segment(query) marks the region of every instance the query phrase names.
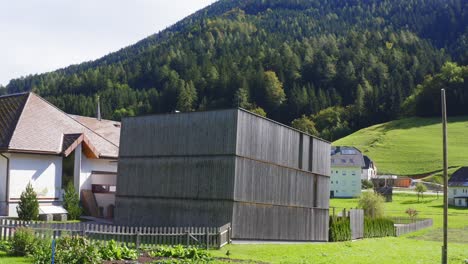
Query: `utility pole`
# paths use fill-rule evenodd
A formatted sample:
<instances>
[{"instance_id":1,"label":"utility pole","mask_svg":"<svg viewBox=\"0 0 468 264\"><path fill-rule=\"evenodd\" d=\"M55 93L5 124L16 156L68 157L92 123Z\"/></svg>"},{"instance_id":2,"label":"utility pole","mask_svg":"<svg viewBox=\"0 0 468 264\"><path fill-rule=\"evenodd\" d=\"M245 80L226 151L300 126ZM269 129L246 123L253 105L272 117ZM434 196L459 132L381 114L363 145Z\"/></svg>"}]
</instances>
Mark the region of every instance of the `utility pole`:
<instances>
[{"instance_id":1,"label":"utility pole","mask_svg":"<svg viewBox=\"0 0 468 264\"><path fill-rule=\"evenodd\" d=\"M444 177L443 184L444 202L443 229L443 236L442 259L442 264L448 264L448 252L447 248L448 244L448 233L447 235L448 229L448 166L447 143L447 124L446 101L446 96L445 89L441 89L441 94L442 102L441 100L442 112L442 117L443 139L443 171Z\"/></svg>"}]
</instances>

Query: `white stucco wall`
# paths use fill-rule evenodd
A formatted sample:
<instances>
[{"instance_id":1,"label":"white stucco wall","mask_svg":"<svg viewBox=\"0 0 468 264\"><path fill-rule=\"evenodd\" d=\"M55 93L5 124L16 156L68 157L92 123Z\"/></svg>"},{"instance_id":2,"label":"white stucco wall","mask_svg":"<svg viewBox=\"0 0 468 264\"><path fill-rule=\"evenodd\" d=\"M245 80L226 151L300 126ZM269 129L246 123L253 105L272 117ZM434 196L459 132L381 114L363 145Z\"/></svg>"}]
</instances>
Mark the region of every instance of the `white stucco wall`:
<instances>
[{"instance_id":1,"label":"white stucco wall","mask_svg":"<svg viewBox=\"0 0 468 264\"><path fill-rule=\"evenodd\" d=\"M468 207L467 200L467 198L455 198L454 201L454 205L458 207Z\"/></svg>"},{"instance_id":2,"label":"white stucco wall","mask_svg":"<svg viewBox=\"0 0 468 264\"><path fill-rule=\"evenodd\" d=\"M79 190L92 190L92 184L97 184L116 185L116 175L109 175L101 174L92 176L92 171L111 172L117 173L117 163L115 160L97 159L88 159L83 153L80 158L75 155L75 159L81 159L81 168L79 174ZM115 193L109 193L105 194L94 194L98 207L104 207L104 216L107 216L107 209L110 204L115 205Z\"/></svg>"},{"instance_id":3,"label":"white stucco wall","mask_svg":"<svg viewBox=\"0 0 468 264\"><path fill-rule=\"evenodd\" d=\"M449 204L457 206L460 206L458 201L455 201L454 197L468 197L468 186L464 186L466 187L449 187L448 194ZM466 201L462 200L462 207L466 207Z\"/></svg>"},{"instance_id":4,"label":"white stucco wall","mask_svg":"<svg viewBox=\"0 0 468 264\"><path fill-rule=\"evenodd\" d=\"M6 201L7 197L6 193L7 187L7 159L4 157L0 155L0 215L6 215L7 213L7 205ZM6 155L8 154L3 154Z\"/></svg>"},{"instance_id":5,"label":"white stucco wall","mask_svg":"<svg viewBox=\"0 0 468 264\"><path fill-rule=\"evenodd\" d=\"M115 177L109 177L109 179L101 178L102 177L92 179L91 175L92 171L96 171L113 172L117 173L117 162L109 160L99 159L89 159L83 155L82 159L82 163L80 175L80 189L91 189L91 185L95 182L95 184L111 184L115 183Z\"/></svg>"},{"instance_id":6,"label":"white stucco wall","mask_svg":"<svg viewBox=\"0 0 468 264\"><path fill-rule=\"evenodd\" d=\"M9 216L16 216L16 206L21 194L25 189L27 184L30 182L35 190L41 203L49 203L63 199L61 198L62 173L62 156L26 154L10 154L10 186L9 195L10 199L9 212Z\"/></svg>"},{"instance_id":7,"label":"white stucco wall","mask_svg":"<svg viewBox=\"0 0 468 264\"><path fill-rule=\"evenodd\" d=\"M375 170L372 168L368 168L370 169L363 169L362 171L362 175L361 180L372 180L370 179L375 178L376 174Z\"/></svg>"},{"instance_id":8,"label":"white stucco wall","mask_svg":"<svg viewBox=\"0 0 468 264\"><path fill-rule=\"evenodd\" d=\"M331 167L331 178L330 191L334 191L334 197L356 197L361 195L361 167Z\"/></svg>"}]
</instances>

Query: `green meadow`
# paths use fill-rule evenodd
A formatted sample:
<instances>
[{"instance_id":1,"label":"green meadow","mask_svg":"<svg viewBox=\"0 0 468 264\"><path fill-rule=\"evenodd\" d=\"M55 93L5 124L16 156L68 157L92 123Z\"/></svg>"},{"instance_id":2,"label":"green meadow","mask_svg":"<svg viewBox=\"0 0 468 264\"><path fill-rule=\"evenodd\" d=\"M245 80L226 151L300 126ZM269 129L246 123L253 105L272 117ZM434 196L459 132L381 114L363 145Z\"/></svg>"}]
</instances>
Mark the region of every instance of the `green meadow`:
<instances>
[{"instance_id":1,"label":"green meadow","mask_svg":"<svg viewBox=\"0 0 468 264\"><path fill-rule=\"evenodd\" d=\"M373 126L363 129L334 142L333 145L340 146L355 146L368 155L376 162L379 174L414 175L428 175L442 170L443 159L442 152L442 128L440 118L407 118ZM453 168L468 165L468 117L453 117L449 118L448 131L448 142L449 166Z\"/></svg>"},{"instance_id":2,"label":"green meadow","mask_svg":"<svg viewBox=\"0 0 468 264\"><path fill-rule=\"evenodd\" d=\"M225 257L228 250L232 259L241 259L249 263L354 263L359 264L363 263L406 264L422 264L439 263L441 258L442 234L442 198L434 195L425 195L419 203L415 194L394 194L393 202L385 204L385 216L406 216L405 209L413 208L419 211L419 218L431 218L435 221L433 227L399 237L392 237L373 239L367 239L350 242L294 244L278 245L267 244L259 245L229 245L218 251L211 251L218 257ZM468 256L468 209L449 208L449 263L464 264ZM343 208L357 208L357 199L332 199L330 206L335 207L339 210Z\"/></svg>"}]
</instances>

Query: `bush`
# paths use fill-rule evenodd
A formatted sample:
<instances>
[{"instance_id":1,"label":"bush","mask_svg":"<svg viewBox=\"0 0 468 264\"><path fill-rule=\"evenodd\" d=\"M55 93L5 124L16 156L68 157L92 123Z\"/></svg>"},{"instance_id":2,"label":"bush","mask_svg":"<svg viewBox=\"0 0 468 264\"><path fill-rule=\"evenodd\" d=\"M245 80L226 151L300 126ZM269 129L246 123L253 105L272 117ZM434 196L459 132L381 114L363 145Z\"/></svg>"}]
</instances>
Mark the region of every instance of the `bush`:
<instances>
[{"instance_id":1,"label":"bush","mask_svg":"<svg viewBox=\"0 0 468 264\"><path fill-rule=\"evenodd\" d=\"M417 216L419 212L415 209L411 208L409 208L404 212L407 214L414 223L415 219Z\"/></svg>"},{"instance_id":2,"label":"bush","mask_svg":"<svg viewBox=\"0 0 468 264\"><path fill-rule=\"evenodd\" d=\"M120 246L113 240L112 240L107 243L107 245L102 245L99 250L99 252L103 260L135 260L138 258L138 254L136 250L130 249L128 247L124 246Z\"/></svg>"},{"instance_id":3,"label":"bush","mask_svg":"<svg viewBox=\"0 0 468 264\"><path fill-rule=\"evenodd\" d=\"M329 231L329 238L330 242L347 241L351 240L351 233L350 222L349 218L345 217L339 217L331 216L330 219L329 226L330 224Z\"/></svg>"},{"instance_id":4,"label":"bush","mask_svg":"<svg viewBox=\"0 0 468 264\"><path fill-rule=\"evenodd\" d=\"M361 188L364 189L372 189L374 186L372 182L373 181L367 180L361 180Z\"/></svg>"},{"instance_id":5,"label":"bush","mask_svg":"<svg viewBox=\"0 0 468 264\"><path fill-rule=\"evenodd\" d=\"M364 237L367 238L384 237L391 236L395 236L394 222L390 219L386 218L371 218L365 217L364 222Z\"/></svg>"},{"instance_id":6,"label":"bush","mask_svg":"<svg viewBox=\"0 0 468 264\"><path fill-rule=\"evenodd\" d=\"M384 214L384 199L381 195L373 193L374 192L364 192L361 196L358 203L359 208L363 208L365 216L369 217L378 218L382 218Z\"/></svg>"},{"instance_id":7,"label":"bush","mask_svg":"<svg viewBox=\"0 0 468 264\"><path fill-rule=\"evenodd\" d=\"M51 243L52 243L50 239L37 239L36 242L33 254L32 255L32 259L34 264L47 264L51 263L52 249Z\"/></svg>"},{"instance_id":8,"label":"bush","mask_svg":"<svg viewBox=\"0 0 468 264\"><path fill-rule=\"evenodd\" d=\"M91 243L88 239L78 236L74 237L66 236L57 240L56 249L56 255L55 259L57 264L77 264L88 263L86 264L101 263L101 258L98 249L95 244Z\"/></svg>"},{"instance_id":9,"label":"bush","mask_svg":"<svg viewBox=\"0 0 468 264\"><path fill-rule=\"evenodd\" d=\"M29 256L33 254L35 250L36 238L33 230L25 227L20 227L15 230L15 232L11 241L11 249L9 253L12 255L17 256Z\"/></svg>"},{"instance_id":10,"label":"bush","mask_svg":"<svg viewBox=\"0 0 468 264\"><path fill-rule=\"evenodd\" d=\"M11 250L11 243L9 241L5 240L0 240L0 251L6 252L10 252Z\"/></svg>"},{"instance_id":11,"label":"bush","mask_svg":"<svg viewBox=\"0 0 468 264\"><path fill-rule=\"evenodd\" d=\"M36 192L34 190L30 182L28 184L25 191L23 191L20 197L20 201L17 207L17 211L19 219L22 220L26 221L37 220L39 215L39 205Z\"/></svg>"},{"instance_id":12,"label":"bush","mask_svg":"<svg viewBox=\"0 0 468 264\"><path fill-rule=\"evenodd\" d=\"M64 203L63 201L64 208L68 211L69 218L70 220L74 220L78 219L81 215L82 213L82 209L80 206L80 201L78 193L76 191L72 182L69 182L66 187L65 192L63 196Z\"/></svg>"},{"instance_id":13,"label":"bush","mask_svg":"<svg viewBox=\"0 0 468 264\"><path fill-rule=\"evenodd\" d=\"M206 250L195 247L186 247L179 245L177 246L158 246L153 250L148 253L152 257L157 257L176 258L183 259L198 260L202 260L207 261L212 258Z\"/></svg>"}]
</instances>

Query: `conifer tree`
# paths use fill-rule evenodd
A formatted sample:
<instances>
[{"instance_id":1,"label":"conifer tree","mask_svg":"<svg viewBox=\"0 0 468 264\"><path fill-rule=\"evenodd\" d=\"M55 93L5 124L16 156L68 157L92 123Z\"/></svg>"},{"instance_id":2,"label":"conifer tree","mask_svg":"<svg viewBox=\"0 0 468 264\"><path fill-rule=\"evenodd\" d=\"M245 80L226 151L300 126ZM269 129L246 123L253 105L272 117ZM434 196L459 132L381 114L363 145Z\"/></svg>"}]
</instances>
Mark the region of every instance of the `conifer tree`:
<instances>
[{"instance_id":1,"label":"conifer tree","mask_svg":"<svg viewBox=\"0 0 468 264\"><path fill-rule=\"evenodd\" d=\"M25 191L23 191L20 197L20 201L17 207L17 211L19 219L22 220L26 221L37 220L39 215L39 205L36 192L34 190L30 182L26 187Z\"/></svg>"},{"instance_id":2,"label":"conifer tree","mask_svg":"<svg viewBox=\"0 0 468 264\"><path fill-rule=\"evenodd\" d=\"M70 220L75 220L79 218L82 212L82 208L80 206L79 202L80 202L78 193L76 191L72 182L69 182L66 187L65 192L63 195L63 204L65 209L67 210L69 217Z\"/></svg>"}]
</instances>

